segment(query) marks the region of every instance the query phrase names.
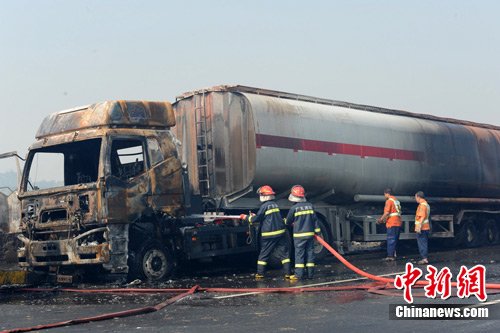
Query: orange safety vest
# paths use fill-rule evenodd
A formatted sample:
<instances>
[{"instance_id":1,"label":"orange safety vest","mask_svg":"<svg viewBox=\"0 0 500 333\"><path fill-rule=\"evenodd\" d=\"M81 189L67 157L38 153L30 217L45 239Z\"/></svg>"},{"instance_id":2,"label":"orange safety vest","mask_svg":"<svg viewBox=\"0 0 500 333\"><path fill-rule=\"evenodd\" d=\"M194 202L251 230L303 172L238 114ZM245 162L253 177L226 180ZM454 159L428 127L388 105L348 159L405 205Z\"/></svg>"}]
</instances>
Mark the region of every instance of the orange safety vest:
<instances>
[{"instance_id":1,"label":"orange safety vest","mask_svg":"<svg viewBox=\"0 0 500 333\"><path fill-rule=\"evenodd\" d=\"M386 221L386 228L395 227L400 227L402 223L401 222L401 206L399 201L394 196L390 196L386 201L384 209L384 213L389 213L388 217Z\"/></svg>"},{"instance_id":2,"label":"orange safety vest","mask_svg":"<svg viewBox=\"0 0 500 333\"><path fill-rule=\"evenodd\" d=\"M430 206L425 200L419 204L417 208L415 219L415 224L421 224L421 230L430 230L430 225L429 221L430 215Z\"/></svg>"}]
</instances>

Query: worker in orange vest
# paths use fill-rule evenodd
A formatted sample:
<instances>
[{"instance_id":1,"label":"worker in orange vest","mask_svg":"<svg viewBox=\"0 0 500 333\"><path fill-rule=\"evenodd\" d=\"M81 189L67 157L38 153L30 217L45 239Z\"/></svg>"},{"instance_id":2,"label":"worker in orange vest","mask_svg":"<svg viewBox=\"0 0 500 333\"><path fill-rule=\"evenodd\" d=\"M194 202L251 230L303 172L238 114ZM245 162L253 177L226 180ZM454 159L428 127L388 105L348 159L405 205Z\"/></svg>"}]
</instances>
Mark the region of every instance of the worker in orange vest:
<instances>
[{"instance_id":1,"label":"worker in orange vest","mask_svg":"<svg viewBox=\"0 0 500 333\"><path fill-rule=\"evenodd\" d=\"M384 192L384 196L386 200L383 214L377 221L378 225L379 224L385 223L387 231L387 257L382 260L387 261L394 261L396 257L396 251L397 243L399 239L401 223L401 207L400 203L395 196L392 195L392 188L387 188Z\"/></svg>"},{"instance_id":2,"label":"worker in orange vest","mask_svg":"<svg viewBox=\"0 0 500 333\"><path fill-rule=\"evenodd\" d=\"M418 204L415 219L415 231L417 234L417 241L419 252L422 258L421 260L416 263L423 265L428 264L428 240L430 229L430 207L425 198L424 192L420 191L415 194L415 199Z\"/></svg>"}]
</instances>

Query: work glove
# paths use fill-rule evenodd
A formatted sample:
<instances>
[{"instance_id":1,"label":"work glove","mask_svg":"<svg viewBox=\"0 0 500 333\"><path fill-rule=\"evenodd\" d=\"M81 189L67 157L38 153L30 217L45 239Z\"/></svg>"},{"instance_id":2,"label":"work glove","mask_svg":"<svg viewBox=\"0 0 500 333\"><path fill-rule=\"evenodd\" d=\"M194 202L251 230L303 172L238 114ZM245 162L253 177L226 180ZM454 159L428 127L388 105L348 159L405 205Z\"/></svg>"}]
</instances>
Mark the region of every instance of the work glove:
<instances>
[{"instance_id":1,"label":"work glove","mask_svg":"<svg viewBox=\"0 0 500 333\"><path fill-rule=\"evenodd\" d=\"M417 224L415 226L415 232L418 234L422 233L421 232L421 225Z\"/></svg>"},{"instance_id":2,"label":"work glove","mask_svg":"<svg viewBox=\"0 0 500 333\"><path fill-rule=\"evenodd\" d=\"M253 213L251 213L250 216L245 214L241 214L240 217L240 219L251 223L251 221L249 221L249 217L252 216L252 217L256 215Z\"/></svg>"}]
</instances>

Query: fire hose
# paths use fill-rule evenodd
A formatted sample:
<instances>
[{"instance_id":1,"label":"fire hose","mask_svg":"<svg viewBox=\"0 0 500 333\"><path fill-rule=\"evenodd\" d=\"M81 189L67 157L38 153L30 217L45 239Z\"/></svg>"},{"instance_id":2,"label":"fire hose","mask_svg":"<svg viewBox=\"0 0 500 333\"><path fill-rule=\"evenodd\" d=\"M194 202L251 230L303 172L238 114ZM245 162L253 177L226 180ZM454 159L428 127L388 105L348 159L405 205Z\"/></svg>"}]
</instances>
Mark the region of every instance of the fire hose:
<instances>
[{"instance_id":1,"label":"fire hose","mask_svg":"<svg viewBox=\"0 0 500 333\"><path fill-rule=\"evenodd\" d=\"M138 315L158 311L169 305L174 303L196 292L198 286L195 286L181 294L168 299L154 306L150 306L132 309L89 317L85 317L76 319L53 323L39 325L31 327L19 328L5 330L0 333L28 332L30 331L54 328L99 321Z\"/></svg>"},{"instance_id":2,"label":"fire hose","mask_svg":"<svg viewBox=\"0 0 500 333\"><path fill-rule=\"evenodd\" d=\"M320 237L316 235L315 238L321 244L343 264L348 268L357 274L374 281L376 283L331 287L306 287L256 288L204 288L199 286L195 286L191 288L179 288L175 289L159 288L126 288L104 289L86 289L64 288L20 288L19 290L25 292L52 292L57 291L64 292L87 293L110 293L114 294L121 293L181 293L176 296L169 298L163 302L153 306L142 307L90 317L86 317L65 321L22 328L9 329L0 332L1 333L25 332L80 324L111 319L138 315L158 311L176 302L197 292L229 293L240 292L271 293L294 293L311 292L332 291L365 290L369 292L389 296L394 296L398 295L382 289L393 288L394 279L373 275L362 270L352 264L336 251L325 241ZM486 289L491 289L500 290L500 283L486 283ZM427 285L428 281L417 281L415 284L421 287ZM457 283L452 283L452 287L456 287ZM418 294L414 296L424 296Z\"/></svg>"},{"instance_id":3,"label":"fire hose","mask_svg":"<svg viewBox=\"0 0 500 333\"><path fill-rule=\"evenodd\" d=\"M331 253L343 264L354 272L371 280L387 283L393 284L395 280L389 278L381 277L368 273L360 269L353 265L342 256L336 251L325 241L319 236L315 235L316 240L321 244ZM500 283L487 283L485 287L488 289L500 289ZM416 284L422 286L428 285L428 281L417 281ZM454 282L450 284L452 287L456 287L457 283Z\"/></svg>"}]
</instances>

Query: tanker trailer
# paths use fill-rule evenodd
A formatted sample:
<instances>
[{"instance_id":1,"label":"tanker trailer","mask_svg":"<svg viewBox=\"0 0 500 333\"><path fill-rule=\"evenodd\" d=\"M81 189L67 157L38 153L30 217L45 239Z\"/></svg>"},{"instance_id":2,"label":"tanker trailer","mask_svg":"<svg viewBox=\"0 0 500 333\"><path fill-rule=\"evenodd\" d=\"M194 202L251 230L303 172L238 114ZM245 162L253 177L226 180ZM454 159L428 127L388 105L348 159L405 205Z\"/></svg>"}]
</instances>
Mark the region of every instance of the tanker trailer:
<instances>
[{"instance_id":1,"label":"tanker trailer","mask_svg":"<svg viewBox=\"0 0 500 333\"><path fill-rule=\"evenodd\" d=\"M374 216L381 215L384 199L381 195L385 187L392 187L403 205L403 225L401 239L414 239L413 222L416 205L413 196L419 189L428 194L432 210L432 237L450 240L457 245L470 246L498 242L500 225L500 128L495 126L318 98L243 86L218 86L212 88L189 92L177 97L174 107L178 125L172 130L182 143L180 151L181 160L189 167L190 190L194 198L202 202L204 211L221 211L237 213L259 207L254 190L265 184L271 185L277 192L278 204L286 210L291 205L286 199L292 185L300 184L305 187L309 198L315 205L322 223L322 235L342 251L356 250L355 242L385 241L385 228L376 225ZM319 245L316 250L320 255L324 252Z\"/></svg>"},{"instance_id":2,"label":"tanker trailer","mask_svg":"<svg viewBox=\"0 0 500 333\"><path fill-rule=\"evenodd\" d=\"M291 205L286 199L291 186L298 183L304 185L318 212L323 237L342 251L356 250L355 243L385 240L385 232L375 225L373 216L382 210L382 190L391 186L403 203L403 239L415 238L411 225L416 205L410 196L420 189L431 195L433 238L453 239L466 246L498 241L500 135L497 127L241 86L220 86L180 95L172 106L169 102L108 101L52 114L44 120L28 153L19 192L21 211L21 248L17 251L21 266L44 271L56 272L61 281L69 281L68 275L81 267L98 268L100 272L159 280L169 277L178 261L255 252L258 245L257 229L239 220L238 216L261 206L253 190L266 183L278 190L277 201L285 211ZM51 173L58 181L37 184L36 177L39 168ZM316 250L320 256L324 251L319 245Z\"/></svg>"}]
</instances>

